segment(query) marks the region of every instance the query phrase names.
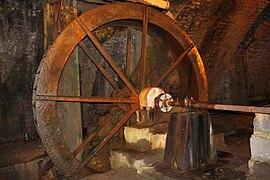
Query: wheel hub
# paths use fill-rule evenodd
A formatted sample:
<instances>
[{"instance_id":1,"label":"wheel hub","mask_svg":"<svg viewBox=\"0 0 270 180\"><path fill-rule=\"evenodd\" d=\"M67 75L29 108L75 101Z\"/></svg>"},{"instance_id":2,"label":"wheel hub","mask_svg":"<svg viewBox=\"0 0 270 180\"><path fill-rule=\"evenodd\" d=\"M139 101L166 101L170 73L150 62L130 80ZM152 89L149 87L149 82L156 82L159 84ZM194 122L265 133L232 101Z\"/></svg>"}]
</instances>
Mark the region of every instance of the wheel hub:
<instances>
[{"instance_id":1,"label":"wheel hub","mask_svg":"<svg viewBox=\"0 0 270 180\"><path fill-rule=\"evenodd\" d=\"M165 93L161 88L155 87L152 87L148 88L144 88L139 95L139 99L140 107L141 110L145 110L149 111L151 109L155 107L155 98L159 96L164 93Z\"/></svg>"}]
</instances>

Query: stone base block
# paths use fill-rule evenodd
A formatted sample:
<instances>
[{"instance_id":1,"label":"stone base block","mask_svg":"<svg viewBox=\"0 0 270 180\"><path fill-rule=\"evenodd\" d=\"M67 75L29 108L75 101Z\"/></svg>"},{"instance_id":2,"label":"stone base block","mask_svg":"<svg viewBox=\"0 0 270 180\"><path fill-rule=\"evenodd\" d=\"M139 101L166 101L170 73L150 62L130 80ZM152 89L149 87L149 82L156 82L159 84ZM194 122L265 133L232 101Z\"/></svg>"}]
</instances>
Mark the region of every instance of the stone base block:
<instances>
[{"instance_id":1,"label":"stone base block","mask_svg":"<svg viewBox=\"0 0 270 180\"><path fill-rule=\"evenodd\" d=\"M253 134L251 138L250 139L251 156L251 160L255 161L266 162L270 162L270 135L268 134Z\"/></svg>"},{"instance_id":2,"label":"stone base block","mask_svg":"<svg viewBox=\"0 0 270 180\"><path fill-rule=\"evenodd\" d=\"M42 160L43 159L39 159L28 162L16 164L0 168L0 179L10 179L35 180L40 178L39 171L39 165Z\"/></svg>"},{"instance_id":3,"label":"stone base block","mask_svg":"<svg viewBox=\"0 0 270 180\"><path fill-rule=\"evenodd\" d=\"M257 113L254 115L256 115L254 120L253 122L254 128L254 132L256 133L258 132L266 134L266 133L270 134L270 115L266 114L261 114Z\"/></svg>"},{"instance_id":4,"label":"stone base block","mask_svg":"<svg viewBox=\"0 0 270 180\"><path fill-rule=\"evenodd\" d=\"M166 140L167 134L153 134L153 128L151 127L144 128L132 127L125 127L124 132L126 143L128 148L132 149L136 151L147 151L155 149L165 149Z\"/></svg>"},{"instance_id":5,"label":"stone base block","mask_svg":"<svg viewBox=\"0 0 270 180\"><path fill-rule=\"evenodd\" d=\"M147 152L138 152L131 150L111 150L110 153L110 158L111 168L114 169L122 167L126 167L135 169L137 170L143 167L149 166L162 162L163 152L160 150L154 150Z\"/></svg>"},{"instance_id":6,"label":"stone base block","mask_svg":"<svg viewBox=\"0 0 270 180\"><path fill-rule=\"evenodd\" d=\"M256 161L250 160L249 163L249 179L260 179L264 180L269 179L270 165L270 163L264 163Z\"/></svg>"}]
</instances>

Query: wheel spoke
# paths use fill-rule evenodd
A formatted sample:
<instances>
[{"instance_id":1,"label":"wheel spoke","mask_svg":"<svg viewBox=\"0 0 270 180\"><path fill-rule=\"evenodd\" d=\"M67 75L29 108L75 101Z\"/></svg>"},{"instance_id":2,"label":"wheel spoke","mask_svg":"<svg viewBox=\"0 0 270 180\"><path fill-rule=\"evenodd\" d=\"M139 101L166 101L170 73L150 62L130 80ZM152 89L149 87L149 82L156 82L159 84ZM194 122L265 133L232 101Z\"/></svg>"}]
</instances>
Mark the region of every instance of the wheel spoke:
<instances>
[{"instance_id":1,"label":"wheel spoke","mask_svg":"<svg viewBox=\"0 0 270 180\"><path fill-rule=\"evenodd\" d=\"M148 8L149 7L145 6L143 14L143 24L142 37L141 54L141 58L140 75L140 80L141 88L142 90L145 86L145 77L147 65L146 66L147 54L147 39L148 23Z\"/></svg>"},{"instance_id":2,"label":"wheel spoke","mask_svg":"<svg viewBox=\"0 0 270 180\"><path fill-rule=\"evenodd\" d=\"M86 157L84 161L72 172L68 178L69 179L73 179L76 174L83 168L87 165L90 160L96 155L96 153L100 151L103 147L114 135L127 121L138 108L137 106L135 107L133 107L128 113L123 116L121 120L119 120L119 121L115 126L107 135L97 147L90 153L88 157Z\"/></svg>"},{"instance_id":3,"label":"wheel spoke","mask_svg":"<svg viewBox=\"0 0 270 180\"><path fill-rule=\"evenodd\" d=\"M53 96L37 95L36 98L36 100L45 101L49 101L66 102L78 102L95 103L130 103L135 104L139 102L135 99L127 98L120 98L102 97L95 96L93 97L89 97L71 96Z\"/></svg>"},{"instance_id":4,"label":"wheel spoke","mask_svg":"<svg viewBox=\"0 0 270 180\"><path fill-rule=\"evenodd\" d=\"M146 75L145 80L146 81L148 81L154 72L156 71L161 67L165 66L167 62L168 64L168 62L171 63L172 62L172 58L171 57L169 61L165 61L159 64L157 64L153 67L155 68L152 68L150 72Z\"/></svg>"},{"instance_id":5,"label":"wheel spoke","mask_svg":"<svg viewBox=\"0 0 270 180\"><path fill-rule=\"evenodd\" d=\"M116 73L121 79L124 83L130 90L133 94L138 94L136 90L128 79L121 70L115 63L113 59L111 57L102 46L98 40L94 35L83 22L81 18L80 20L79 16L76 20L80 26L86 33L92 42L96 47L98 50L102 55L106 61L113 69Z\"/></svg>"},{"instance_id":6,"label":"wheel spoke","mask_svg":"<svg viewBox=\"0 0 270 180\"><path fill-rule=\"evenodd\" d=\"M91 134L86 137L88 138L85 138L81 144L74 150L72 154L75 156L80 153L91 140L95 137L98 132L100 128L95 128Z\"/></svg>"},{"instance_id":7,"label":"wheel spoke","mask_svg":"<svg viewBox=\"0 0 270 180\"><path fill-rule=\"evenodd\" d=\"M163 75L164 76L162 76L152 85L150 86L155 87L156 87L160 85L168 76L176 67L187 54L192 50L195 45L193 44L194 43L190 44L188 48L183 52L173 64L174 65L171 65Z\"/></svg>"},{"instance_id":8,"label":"wheel spoke","mask_svg":"<svg viewBox=\"0 0 270 180\"><path fill-rule=\"evenodd\" d=\"M130 75L131 61L131 50L132 46L131 42L132 43L131 41L132 37L131 32L131 28L128 28L127 33L127 39L126 54L126 75L128 76Z\"/></svg>"},{"instance_id":9,"label":"wheel spoke","mask_svg":"<svg viewBox=\"0 0 270 180\"><path fill-rule=\"evenodd\" d=\"M117 92L119 92L119 87L116 83L110 76L99 62L98 63L95 59L91 58L91 53L84 42L82 40L79 44L79 45L88 57L94 64L103 75L108 81Z\"/></svg>"}]
</instances>

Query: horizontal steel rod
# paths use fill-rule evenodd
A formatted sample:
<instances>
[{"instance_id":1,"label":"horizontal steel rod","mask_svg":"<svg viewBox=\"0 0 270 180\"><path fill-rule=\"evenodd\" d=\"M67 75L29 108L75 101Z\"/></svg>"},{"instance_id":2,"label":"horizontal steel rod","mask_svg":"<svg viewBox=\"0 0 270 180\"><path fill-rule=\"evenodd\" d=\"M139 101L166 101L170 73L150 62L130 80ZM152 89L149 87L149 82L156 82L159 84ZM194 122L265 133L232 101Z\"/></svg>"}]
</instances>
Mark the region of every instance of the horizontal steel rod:
<instances>
[{"instance_id":1,"label":"horizontal steel rod","mask_svg":"<svg viewBox=\"0 0 270 180\"><path fill-rule=\"evenodd\" d=\"M205 109L223 110L230 111L246 112L255 113L270 114L270 107L264 107L246 106L231 105L215 104L211 104L200 102L192 102L192 106L196 108Z\"/></svg>"},{"instance_id":2,"label":"horizontal steel rod","mask_svg":"<svg viewBox=\"0 0 270 180\"><path fill-rule=\"evenodd\" d=\"M45 101L51 101L68 102L80 102L97 103L131 103L135 104L139 102L138 101L134 99L124 98L120 98L102 97L95 96L93 97L82 97L74 96L76 97L68 96L53 96L37 95L36 100Z\"/></svg>"}]
</instances>

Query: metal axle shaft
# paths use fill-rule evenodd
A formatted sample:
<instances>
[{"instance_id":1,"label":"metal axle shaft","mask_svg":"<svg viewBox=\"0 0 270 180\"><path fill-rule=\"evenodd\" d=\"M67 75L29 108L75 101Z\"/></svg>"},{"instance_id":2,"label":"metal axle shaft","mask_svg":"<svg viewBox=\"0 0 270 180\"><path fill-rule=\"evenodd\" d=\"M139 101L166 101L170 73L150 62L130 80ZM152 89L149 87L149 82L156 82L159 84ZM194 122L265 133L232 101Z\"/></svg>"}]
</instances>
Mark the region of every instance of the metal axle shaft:
<instances>
[{"instance_id":1,"label":"metal axle shaft","mask_svg":"<svg viewBox=\"0 0 270 180\"><path fill-rule=\"evenodd\" d=\"M203 109L209 109L222 110L231 111L246 112L255 113L270 114L270 107L264 107L246 106L232 105L214 104L210 104L201 102L197 102L195 101L191 103L191 107L192 106L196 108Z\"/></svg>"}]
</instances>

